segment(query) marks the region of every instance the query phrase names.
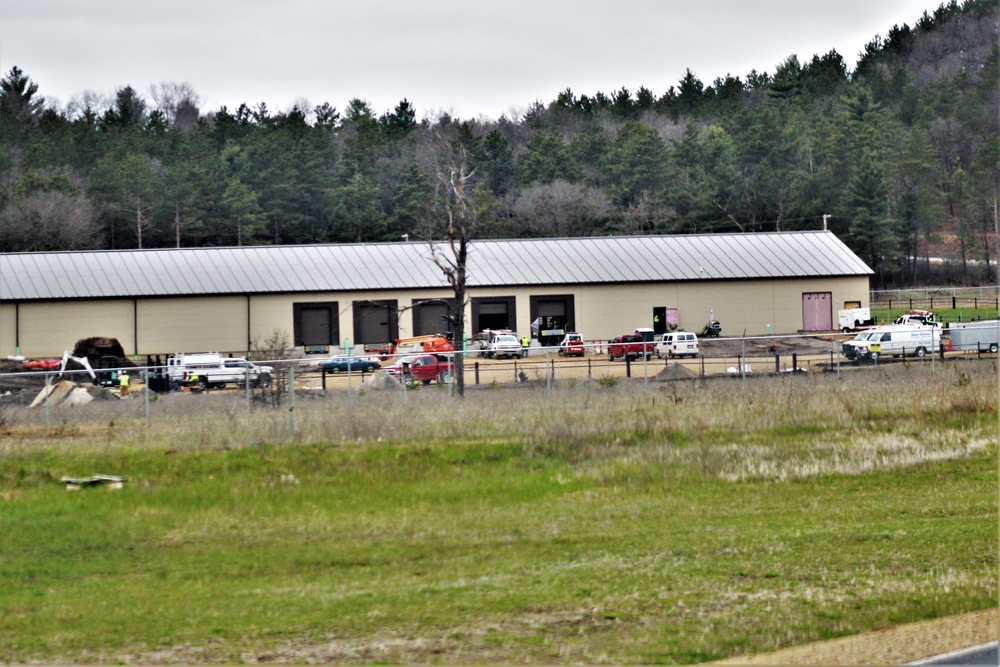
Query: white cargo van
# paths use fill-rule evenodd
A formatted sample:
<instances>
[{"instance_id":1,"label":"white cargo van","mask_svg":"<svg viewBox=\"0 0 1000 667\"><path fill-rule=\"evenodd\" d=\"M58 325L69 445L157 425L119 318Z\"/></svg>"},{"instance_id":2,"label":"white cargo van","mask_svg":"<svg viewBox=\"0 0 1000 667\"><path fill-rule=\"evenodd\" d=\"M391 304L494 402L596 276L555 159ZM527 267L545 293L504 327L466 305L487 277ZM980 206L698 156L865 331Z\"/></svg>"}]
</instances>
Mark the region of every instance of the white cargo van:
<instances>
[{"instance_id":1,"label":"white cargo van","mask_svg":"<svg viewBox=\"0 0 1000 667\"><path fill-rule=\"evenodd\" d=\"M699 352L699 344L697 335L691 332L681 331L662 333L656 343L655 350L656 356L659 358L667 357L667 358L687 356L696 357Z\"/></svg>"},{"instance_id":2,"label":"white cargo van","mask_svg":"<svg viewBox=\"0 0 1000 667\"><path fill-rule=\"evenodd\" d=\"M882 355L901 356L913 356L922 357L936 350L940 342L941 328L933 326L909 324L903 325L894 324L881 326L859 333L855 338L843 344L842 353L847 359L861 361L877 361Z\"/></svg>"},{"instance_id":3,"label":"white cargo van","mask_svg":"<svg viewBox=\"0 0 1000 667\"><path fill-rule=\"evenodd\" d=\"M170 382L182 385L192 384L192 377L196 375L200 385L219 388L231 383L243 385L248 378L252 386L267 386L271 382L273 370L270 366L258 366L241 357L224 357L219 353L177 354L167 359L167 371Z\"/></svg>"}]
</instances>

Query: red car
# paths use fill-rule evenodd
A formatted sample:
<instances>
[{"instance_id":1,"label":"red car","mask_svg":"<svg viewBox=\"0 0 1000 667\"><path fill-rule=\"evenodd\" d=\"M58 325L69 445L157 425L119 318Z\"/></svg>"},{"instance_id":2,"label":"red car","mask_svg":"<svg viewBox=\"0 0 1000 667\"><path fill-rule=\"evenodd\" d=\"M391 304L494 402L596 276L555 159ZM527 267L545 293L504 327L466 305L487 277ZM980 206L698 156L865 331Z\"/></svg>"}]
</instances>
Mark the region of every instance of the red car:
<instances>
[{"instance_id":1,"label":"red car","mask_svg":"<svg viewBox=\"0 0 1000 667\"><path fill-rule=\"evenodd\" d=\"M445 355L423 354L403 357L383 369L404 384L409 385L420 382L426 385L435 380L441 384L450 384L454 371L454 365Z\"/></svg>"},{"instance_id":2,"label":"red car","mask_svg":"<svg viewBox=\"0 0 1000 667\"><path fill-rule=\"evenodd\" d=\"M586 351L584 342L581 334L573 332L568 332L560 344L558 352L559 356L578 356L583 357Z\"/></svg>"}]
</instances>

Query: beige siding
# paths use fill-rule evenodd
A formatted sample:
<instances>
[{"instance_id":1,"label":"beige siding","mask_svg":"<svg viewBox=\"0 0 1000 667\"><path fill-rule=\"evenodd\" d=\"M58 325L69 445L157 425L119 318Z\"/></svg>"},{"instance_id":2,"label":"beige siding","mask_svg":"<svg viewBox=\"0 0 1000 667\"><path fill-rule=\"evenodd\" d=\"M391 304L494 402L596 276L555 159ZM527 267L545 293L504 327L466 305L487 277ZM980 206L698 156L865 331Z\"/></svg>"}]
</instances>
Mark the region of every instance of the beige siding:
<instances>
[{"instance_id":1,"label":"beige siding","mask_svg":"<svg viewBox=\"0 0 1000 667\"><path fill-rule=\"evenodd\" d=\"M290 341L293 333L293 303L338 301L340 339L353 338L353 302L358 301L395 299L402 310L399 319L401 337L412 335L412 304L415 299L451 297L449 290L409 291L399 290L350 293L322 293L152 299L139 299L136 304L138 320L138 351L134 350L133 307L132 300L29 303L20 305L21 352L27 356L59 356L80 338L94 336L116 336L128 354L162 354L205 351L246 352L248 333L251 341L262 342L276 333L287 333ZM519 333L530 331L530 297L534 295L573 294L576 328L589 340L605 340L640 326L652 326L653 307L678 308L681 327L697 332L713 314L723 325L723 335L765 334L769 324L772 333L794 333L802 328L801 296L805 292L831 292L833 318L847 300L868 304L868 278L863 277L696 282L655 284L478 288L469 291L469 297L514 296L516 300L516 326ZM14 305L0 305L0 343L3 354L14 354ZM466 306L466 323L471 322L471 306Z\"/></svg>"},{"instance_id":2,"label":"beige siding","mask_svg":"<svg viewBox=\"0 0 1000 667\"><path fill-rule=\"evenodd\" d=\"M15 304L11 303L0 303L0 357L4 357L17 354L17 334L16 327L17 313Z\"/></svg>"},{"instance_id":3,"label":"beige siding","mask_svg":"<svg viewBox=\"0 0 1000 667\"><path fill-rule=\"evenodd\" d=\"M245 296L233 297L172 298L139 300L138 305L139 354L216 351L223 352L245 352L247 345L247 301Z\"/></svg>"},{"instance_id":4,"label":"beige siding","mask_svg":"<svg viewBox=\"0 0 1000 667\"><path fill-rule=\"evenodd\" d=\"M19 308L19 333L22 354L29 357L61 357L64 351L73 351L77 340L93 337L115 337L128 355L134 355L134 313L132 300L75 300L58 302L20 303Z\"/></svg>"}]
</instances>

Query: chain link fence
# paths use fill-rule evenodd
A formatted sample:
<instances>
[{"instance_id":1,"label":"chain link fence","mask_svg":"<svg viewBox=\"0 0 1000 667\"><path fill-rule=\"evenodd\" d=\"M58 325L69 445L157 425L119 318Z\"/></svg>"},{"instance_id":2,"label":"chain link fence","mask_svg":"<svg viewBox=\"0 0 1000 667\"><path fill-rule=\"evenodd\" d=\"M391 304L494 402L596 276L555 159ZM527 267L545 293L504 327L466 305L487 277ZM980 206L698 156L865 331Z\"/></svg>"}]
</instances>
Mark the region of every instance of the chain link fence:
<instances>
[{"instance_id":1,"label":"chain link fence","mask_svg":"<svg viewBox=\"0 0 1000 667\"><path fill-rule=\"evenodd\" d=\"M100 420L168 423L179 414L227 416L268 411L284 422L291 435L297 430L297 413L302 405L355 408L361 396L381 395L381 402L406 406L457 400L455 377L450 372L408 382L399 360L369 357L383 366L373 372L331 372L323 368L323 359L281 359L256 363L271 367L270 376L258 382L247 375L247 381L196 384L170 377L166 366L132 367L100 370L101 378L93 378L87 370L49 370L0 373L0 426L10 423L53 425ZM998 362L988 345L950 351L946 340L933 350L907 351L900 355L883 354L873 361L849 360L843 354L843 344L855 335L849 334L702 338L697 355L672 359L649 342L646 354L610 360L605 342L589 342L583 357L564 357L557 348L530 348L526 357L498 360L469 355L464 360L465 393L494 389L515 390L531 388L548 399L561 387L592 383L611 389L619 386L647 392L678 382L715 380L745 383L762 376L811 376L859 372L889 364L920 364L931 370L940 365L964 361ZM435 353L443 368L454 371L447 358L459 353ZM117 378L123 369L131 376L124 392Z\"/></svg>"}]
</instances>

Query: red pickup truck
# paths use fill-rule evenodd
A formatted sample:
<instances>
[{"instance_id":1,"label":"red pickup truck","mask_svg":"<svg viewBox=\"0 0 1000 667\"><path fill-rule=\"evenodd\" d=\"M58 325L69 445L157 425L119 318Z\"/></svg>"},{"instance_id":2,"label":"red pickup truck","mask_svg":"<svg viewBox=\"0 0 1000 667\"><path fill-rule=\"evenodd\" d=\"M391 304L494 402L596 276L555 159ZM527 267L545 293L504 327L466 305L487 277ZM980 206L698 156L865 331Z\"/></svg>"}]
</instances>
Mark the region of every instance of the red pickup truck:
<instances>
[{"instance_id":1,"label":"red pickup truck","mask_svg":"<svg viewBox=\"0 0 1000 667\"><path fill-rule=\"evenodd\" d=\"M403 357L383 369L404 384L409 385L420 382L426 385L435 380L441 384L450 384L454 371L454 364L444 355L420 354Z\"/></svg>"},{"instance_id":2,"label":"red pickup truck","mask_svg":"<svg viewBox=\"0 0 1000 667\"><path fill-rule=\"evenodd\" d=\"M653 345L652 341L647 342L642 334L632 333L634 334L623 334L607 342L608 354L608 360L612 361L618 358L626 358L635 359L644 356L647 360L652 355Z\"/></svg>"}]
</instances>

